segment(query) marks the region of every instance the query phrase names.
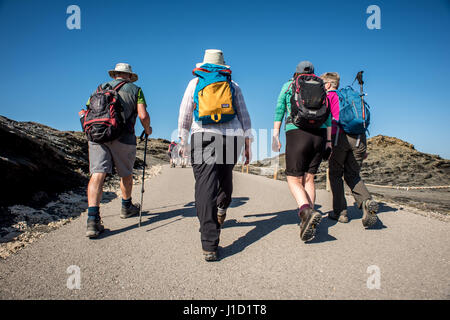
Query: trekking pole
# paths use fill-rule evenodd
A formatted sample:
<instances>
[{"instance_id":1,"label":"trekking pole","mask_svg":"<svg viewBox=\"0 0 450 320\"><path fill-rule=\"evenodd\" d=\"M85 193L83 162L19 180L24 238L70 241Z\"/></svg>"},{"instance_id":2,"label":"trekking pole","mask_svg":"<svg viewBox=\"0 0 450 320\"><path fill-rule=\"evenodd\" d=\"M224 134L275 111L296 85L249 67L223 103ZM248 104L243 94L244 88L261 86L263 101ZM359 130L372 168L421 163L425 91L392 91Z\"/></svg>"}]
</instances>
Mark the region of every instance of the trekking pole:
<instances>
[{"instance_id":1,"label":"trekking pole","mask_svg":"<svg viewBox=\"0 0 450 320\"><path fill-rule=\"evenodd\" d=\"M365 120L365 114L364 95L365 95L363 90L363 86L364 82L362 78L362 75L364 71L360 71L356 76L356 80L357 80L360 86L360 92L362 104L363 120ZM365 127L365 121L364 123L364 129Z\"/></svg>"},{"instance_id":2,"label":"trekking pole","mask_svg":"<svg viewBox=\"0 0 450 320\"><path fill-rule=\"evenodd\" d=\"M360 92L362 107L362 109L363 125L365 129L365 112L364 95L363 86L364 82L362 76L363 78L363 72L365 71L359 71L356 76L354 81L357 80L360 86ZM358 135L358 138L356 143L356 147L358 147L360 142L360 135Z\"/></svg>"},{"instance_id":3,"label":"trekking pole","mask_svg":"<svg viewBox=\"0 0 450 320\"><path fill-rule=\"evenodd\" d=\"M144 156L143 173L142 179L141 196L141 202L139 216L139 222L138 227L142 226L141 225L142 210L143 204L143 195L145 191L144 188L145 171L146 163L147 144L148 140L148 136L145 132L145 129L140 136L140 141L142 142L145 136Z\"/></svg>"}]
</instances>

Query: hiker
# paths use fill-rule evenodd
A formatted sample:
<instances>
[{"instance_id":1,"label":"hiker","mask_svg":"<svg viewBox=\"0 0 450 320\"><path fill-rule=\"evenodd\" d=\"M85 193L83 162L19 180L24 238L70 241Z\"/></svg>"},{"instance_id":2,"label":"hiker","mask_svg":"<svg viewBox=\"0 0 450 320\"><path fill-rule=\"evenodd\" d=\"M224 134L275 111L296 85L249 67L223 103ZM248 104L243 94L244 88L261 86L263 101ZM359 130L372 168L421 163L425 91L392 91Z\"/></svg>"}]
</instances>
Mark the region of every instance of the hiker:
<instances>
[{"instance_id":1,"label":"hiker","mask_svg":"<svg viewBox=\"0 0 450 320\"><path fill-rule=\"evenodd\" d=\"M100 85L96 93L92 95L87 104L88 112L91 104L93 109L102 105L102 97L97 98L98 92L114 89L118 94L117 99L123 109L123 128L118 137L114 136L108 137L108 131L98 131L97 135L105 135L99 138L95 136L89 136L94 128L88 133L89 160L91 177L87 188L88 202L88 215L86 237L95 238L104 230L99 209L104 181L107 174L112 172L113 165L121 179L120 184L122 195L122 205L120 217L125 219L139 214L140 206L132 203L133 169L136 156L136 137L134 129L136 118L138 116L147 136L151 134L150 117L146 109L147 105L141 88L133 83L138 80L138 75L132 72L131 65L124 63L118 63L114 70L110 70L109 75L114 79ZM90 114L86 113L85 126L86 126ZM90 140L102 141L95 142Z\"/></svg>"},{"instance_id":2,"label":"hiker","mask_svg":"<svg viewBox=\"0 0 450 320\"><path fill-rule=\"evenodd\" d=\"M177 155L181 168L186 168L187 164L188 166L190 153L189 151L188 153L189 147L187 144L183 149L179 144L177 150L176 148Z\"/></svg>"},{"instance_id":3,"label":"hiker","mask_svg":"<svg viewBox=\"0 0 450 320\"><path fill-rule=\"evenodd\" d=\"M315 192L314 177L319 167L323 157L327 158L331 150L331 118L325 88L322 80L314 74L314 65L308 61L302 61L297 66L293 78L283 85L279 96L275 113L272 147L273 152L279 152L281 148L279 133L283 118L286 114L285 130L286 134L286 175L289 188L298 205L298 215L301 221L300 226L300 238L304 241L309 241L314 238L316 229L321 220L321 214L314 209L315 199Z\"/></svg>"},{"instance_id":4,"label":"hiker","mask_svg":"<svg viewBox=\"0 0 450 320\"><path fill-rule=\"evenodd\" d=\"M172 152L177 145L177 143L176 142L172 140L168 147L168 154L170 161L170 168L175 167L174 162L173 155L172 157Z\"/></svg>"},{"instance_id":5,"label":"hiker","mask_svg":"<svg viewBox=\"0 0 450 320\"><path fill-rule=\"evenodd\" d=\"M233 187L232 178L232 171L240 155L244 143L246 163L250 162L250 147L252 136L250 131L251 122L241 90L237 83L231 80L231 67L225 64L222 50L210 49L205 51L203 62L197 64L193 72L195 78L190 81L184 94L180 107L178 130L181 146L185 149L188 142L188 136L191 129L191 163L195 179L195 202L197 214L200 224L201 242L205 261L218 261L218 247L221 228L225 220L227 209L230 205Z\"/></svg>"},{"instance_id":6,"label":"hiker","mask_svg":"<svg viewBox=\"0 0 450 320\"><path fill-rule=\"evenodd\" d=\"M378 203L373 200L363 181L360 176L360 172L363 160L367 157L366 148L367 150L365 129L362 134L350 134L345 132L343 127L339 125L340 103L340 99L337 91L339 87L340 77L338 73L334 72L326 72L321 77L324 81L330 103L330 107L333 119L332 124L332 140L334 143L332 149L332 153L329 160L329 177L333 200L333 211L327 215L330 218L346 224L349 221L342 177L350 189L359 209L363 210L362 225L367 228L374 225L378 219L376 215L378 208ZM356 96L357 102L360 102L360 97Z\"/></svg>"}]
</instances>

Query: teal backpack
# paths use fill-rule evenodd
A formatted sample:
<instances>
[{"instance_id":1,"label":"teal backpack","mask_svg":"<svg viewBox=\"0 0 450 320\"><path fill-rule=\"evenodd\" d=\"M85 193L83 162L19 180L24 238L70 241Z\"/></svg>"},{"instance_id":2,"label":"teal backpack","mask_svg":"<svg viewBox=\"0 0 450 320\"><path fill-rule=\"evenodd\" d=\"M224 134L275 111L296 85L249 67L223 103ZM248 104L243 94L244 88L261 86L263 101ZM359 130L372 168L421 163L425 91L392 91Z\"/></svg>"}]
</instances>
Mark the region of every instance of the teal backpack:
<instances>
[{"instance_id":1,"label":"teal backpack","mask_svg":"<svg viewBox=\"0 0 450 320\"><path fill-rule=\"evenodd\" d=\"M363 100L363 95L354 90L350 85L337 91L336 92L339 98L340 108L338 125L347 133L357 135L365 133L367 131L370 124L370 106Z\"/></svg>"},{"instance_id":2,"label":"teal backpack","mask_svg":"<svg viewBox=\"0 0 450 320\"><path fill-rule=\"evenodd\" d=\"M194 94L194 113L195 121L205 124L223 123L232 120L236 114L233 104L234 96L234 89L231 83L231 70L227 67L211 64L204 64L199 68L195 68L193 71L193 75L198 77L198 82Z\"/></svg>"}]
</instances>

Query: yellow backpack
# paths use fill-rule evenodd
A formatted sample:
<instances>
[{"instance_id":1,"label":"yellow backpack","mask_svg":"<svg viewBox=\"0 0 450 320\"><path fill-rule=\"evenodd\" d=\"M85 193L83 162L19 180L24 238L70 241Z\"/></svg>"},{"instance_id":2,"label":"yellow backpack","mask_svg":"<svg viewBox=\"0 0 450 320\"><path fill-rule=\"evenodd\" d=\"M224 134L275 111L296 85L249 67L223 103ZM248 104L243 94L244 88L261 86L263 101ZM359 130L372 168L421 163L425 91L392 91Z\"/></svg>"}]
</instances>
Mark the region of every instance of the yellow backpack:
<instances>
[{"instance_id":1,"label":"yellow backpack","mask_svg":"<svg viewBox=\"0 0 450 320\"><path fill-rule=\"evenodd\" d=\"M201 122L204 124L210 124L227 122L233 119L236 113L233 104L234 89L231 83L231 69L222 66L211 64L205 64L200 67L193 70L193 74L198 77L198 82L194 94L194 102L195 106L194 113L195 121Z\"/></svg>"}]
</instances>

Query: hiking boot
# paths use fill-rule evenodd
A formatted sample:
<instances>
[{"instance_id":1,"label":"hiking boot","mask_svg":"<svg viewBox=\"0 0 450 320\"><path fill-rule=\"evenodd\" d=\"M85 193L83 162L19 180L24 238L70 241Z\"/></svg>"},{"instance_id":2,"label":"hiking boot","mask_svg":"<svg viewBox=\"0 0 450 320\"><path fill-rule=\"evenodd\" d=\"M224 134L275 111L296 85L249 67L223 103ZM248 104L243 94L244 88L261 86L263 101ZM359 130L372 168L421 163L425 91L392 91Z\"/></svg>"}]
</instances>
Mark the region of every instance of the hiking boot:
<instances>
[{"instance_id":1,"label":"hiking boot","mask_svg":"<svg viewBox=\"0 0 450 320\"><path fill-rule=\"evenodd\" d=\"M348 223L349 220L347 214L347 210L343 210L340 214L335 213L334 211L329 213L327 217L333 220L336 220L342 223Z\"/></svg>"},{"instance_id":2,"label":"hiking boot","mask_svg":"<svg viewBox=\"0 0 450 320\"><path fill-rule=\"evenodd\" d=\"M140 205L138 204L133 204L128 208L122 207L121 210L120 218L125 219L139 214L140 210Z\"/></svg>"},{"instance_id":3,"label":"hiking boot","mask_svg":"<svg viewBox=\"0 0 450 320\"><path fill-rule=\"evenodd\" d=\"M222 224L223 225L226 218L226 209L218 208L217 219L218 217L218 222L222 228Z\"/></svg>"},{"instance_id":4,"label":"hiking boot","mask_svg":"<svg viewBox=\"0 0 450 320\"><path fill-rule=\"evenodd\" d=\"M218 261L218 258L217 251L210 252L208 251L203 251L203 253L205 261L209 262Z\"/></svg>"},{"instance_id":5,"label":"hiking boot","mask_svg":"<svg viewBox=\"0 0 450 320\"><path fill-rule=\"evenodd\" d=\"M306 241L304 242L312 240L315 236L316 229L322 218L320 214L309 207L298 213L301 220L300 229L300 236L301 240Z\"/></svg>"},{"instance_id":6,"label":"hiking boot","mask_svg":"<svg viewBox=\"0 0 450 320\"><path fill-rule=\"evenodd\" d=\"M378 218L376 214L378 212L379 206L377 202L371 199L370 199L363 201L362 208L363 212L362 223L365 228L368 228L376 224Z\"/></svg>"},{"instance_id":7,"label":"hiking boot","mask_svg":"<svg viewBox=\"0 0 450 320\"><path fill-rule=\"evenodd\" d=\"M101 219L96 220L92 219L88 219L87 223L86 236L90 238L95 238L99 236L99 234L103 232L104 231L104 227L102 223Z\"/></svg>"}]
</instances>

